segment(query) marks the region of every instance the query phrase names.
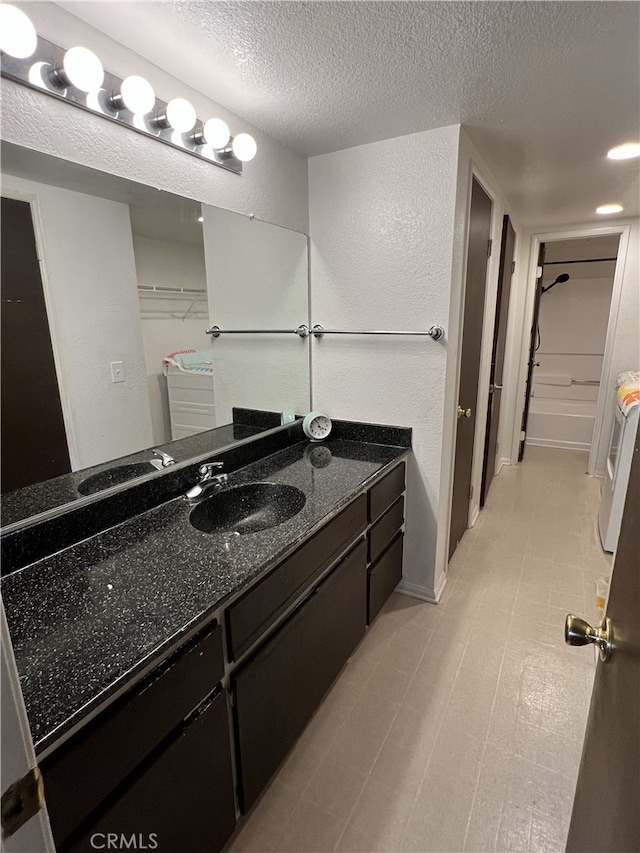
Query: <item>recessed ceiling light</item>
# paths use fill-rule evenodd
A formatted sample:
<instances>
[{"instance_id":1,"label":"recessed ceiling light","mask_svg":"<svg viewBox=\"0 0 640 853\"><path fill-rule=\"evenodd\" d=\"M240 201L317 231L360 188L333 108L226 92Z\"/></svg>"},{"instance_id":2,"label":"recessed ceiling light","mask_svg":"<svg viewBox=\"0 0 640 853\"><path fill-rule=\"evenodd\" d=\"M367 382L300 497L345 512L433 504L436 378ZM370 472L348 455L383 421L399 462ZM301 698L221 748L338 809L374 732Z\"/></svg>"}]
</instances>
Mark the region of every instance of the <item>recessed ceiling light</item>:
<instances>
[{"instance_id":1,"label":"recessed ceiling light","mask_svg":"<svg viewBox=\"0 0 640 853\"><path fill-rule=\"evenodd\" d=\"M622 205L615 203L602 205L596 208L596 213L605 215L608 214L620 213L623 209Z\"/></svg>"},{"instance_id":2,"label":"recessed ceiling light","mask_svg":"<svg viewBox=\"0 0 640 853\"><path fill-rule=\"evenodd\" d=\"M606 157L616 160L622 160L640 157L640 142L628 142L612 148L608 153Z\"/></svg>"},{"instance_id":3,"label":"recessed ceiling light","mask_svg":"<svg viewBox=\"0 0 640 853\"><path fill-rule=\"evenodd\" d=\"M203 223L203 216L199 216L197 219L197 220L199 223Z\"/></svg>"}]
</instances>

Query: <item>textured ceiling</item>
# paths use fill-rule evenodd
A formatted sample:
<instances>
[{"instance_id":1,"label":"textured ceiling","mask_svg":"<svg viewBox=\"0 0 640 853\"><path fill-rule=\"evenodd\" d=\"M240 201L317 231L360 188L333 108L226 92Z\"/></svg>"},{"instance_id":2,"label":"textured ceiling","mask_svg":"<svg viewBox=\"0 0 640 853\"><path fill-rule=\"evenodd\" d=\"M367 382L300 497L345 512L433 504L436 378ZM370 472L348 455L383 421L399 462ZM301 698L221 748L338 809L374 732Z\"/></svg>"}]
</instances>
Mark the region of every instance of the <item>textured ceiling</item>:
<instances>
[{"instance_id":1,"label":"textured ceiling","mask_svg":"<svg viewBox=\"0 0 640 853\"><path fill-rule=\"evenodd\" d=\"M612 163L603 156L616 143L640 137L640 6L634 2L354 2L317 2L160 0L156 2L79 2L59 4L291 147L310 156L427 129L461 123L498 176L521 222L544 225L593 219L596 204L621 201L627 215L639 213L638 161Z\"/></svg>"}]
</instances>

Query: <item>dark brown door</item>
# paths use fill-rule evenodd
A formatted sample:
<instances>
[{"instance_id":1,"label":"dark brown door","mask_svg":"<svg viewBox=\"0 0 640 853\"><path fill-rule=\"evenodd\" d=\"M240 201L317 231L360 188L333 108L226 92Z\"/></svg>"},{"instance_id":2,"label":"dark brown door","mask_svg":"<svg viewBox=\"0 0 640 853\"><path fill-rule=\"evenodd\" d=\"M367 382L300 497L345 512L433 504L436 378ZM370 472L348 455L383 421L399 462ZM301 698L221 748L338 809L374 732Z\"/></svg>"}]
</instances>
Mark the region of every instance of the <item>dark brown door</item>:
<instances>
[{"instance_id":1,"label":"dark brown door","mask_svg":"<svg viewBox=\"0 0 640 853\"><path fill-rule=\"evenodd\" d=\"M512 276L515 268L514 261L515 233L508 216L504 216L503 223L500 264L497 294L488 404L480 504L483 508L494 474L497 446L505 348Z\"/></svg>"},{"instance_id":2,"label":"dark brown door","mask_svg":"<svg viewBox=\"0 0 640 853\"><path fill-rule=\"evenodd\" d=\"M2 308L1 317L1 492L6 493L71 471L69 456L51 340L29 203L2 197L1 240L2 250L0 272Z\"/></svg>"},{"instance_id":3,"label":"dark brown door","mask_svg":"<svg viewBox=\"0 0 640 853\"><path fill-rule=\"evenodd\" d=\"M592 851L600 853L638 853L640 845L640 432L636 439L630 479L612 577L606 615L612 620L613 650L608 662L599 661L595 678L567 846L569 853Z\"/></svg>"},{"instance_id":4,"label":"dark brown door","mask_svg":"<svg viewBox=\"0 0 640 853\"><path fill-rule=\"evenodd\" d=\"M468 515L470 495L478 384L481 349L487 265L490 248L490 236L492 209L492 201L474 177L472 188L467 259L460 382L457 408L458 412L450 532L449 559L453 555L468 525Z\"/></svg>"},{"instance_id":5,"label":"dark brown door","mask_svg":"<svg viewBox=\"0 0 640 853\"><path fill-rule=\"evenodd\" d=\"M538 267L539 274L536 280L536 289L531 330L529 355L524 406L521 424L521 438L518 457L518 461L522 461L524 456L526 439L526 431L527 427L534 368L536 364L535 357L538 344L538 333L539 317L545 255L545 244L541 243L539 248Z\"/></svg>"}]
</instances>

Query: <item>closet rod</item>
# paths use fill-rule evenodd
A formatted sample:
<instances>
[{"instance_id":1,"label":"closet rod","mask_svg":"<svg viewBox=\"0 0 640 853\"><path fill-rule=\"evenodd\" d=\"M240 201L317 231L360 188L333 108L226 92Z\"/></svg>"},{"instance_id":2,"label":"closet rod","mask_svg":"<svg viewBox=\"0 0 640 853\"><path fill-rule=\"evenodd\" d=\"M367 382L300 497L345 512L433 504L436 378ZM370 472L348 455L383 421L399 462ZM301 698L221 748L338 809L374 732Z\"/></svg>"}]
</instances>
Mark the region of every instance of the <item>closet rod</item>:
<instances>
[{"instance_id":1,"label":"closet rod","mask_svg":"<svg viewBox=\"0 0 640 853\"><path fill-rule=\"evenodd\" d=\"M611 257L607 258L597 258L577 260L557 261L545 261L544 266L553 265L560 265L582 263L606 262L611 261L615 261L618 259L615 257Z\"/></svg>"}]
</instances>

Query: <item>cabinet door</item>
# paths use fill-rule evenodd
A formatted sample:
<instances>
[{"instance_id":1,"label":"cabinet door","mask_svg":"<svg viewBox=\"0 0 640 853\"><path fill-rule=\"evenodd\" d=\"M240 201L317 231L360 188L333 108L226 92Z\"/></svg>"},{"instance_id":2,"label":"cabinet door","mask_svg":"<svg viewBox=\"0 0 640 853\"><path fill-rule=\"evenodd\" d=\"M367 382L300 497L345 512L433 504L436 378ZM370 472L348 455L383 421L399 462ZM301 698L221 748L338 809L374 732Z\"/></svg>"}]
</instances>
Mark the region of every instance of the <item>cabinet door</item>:
<instances>
[{"instance_id":1,"label":"cabinet door","mask_svg":"<svg viewBox=\"0 0 640 853\"><path fill-rule=\"evenodd\" d=\"M62 853L95 853L96 849L137 849L156 850L160 853L218 853L235 828L235 811L226 692L222 691L207 707L179 729L162 751L144 764L130 785L84 833L62 849Z\"/></svg>"},{"instance_id":2,"label":"cabinet door","mask_svg":"<svg viewBox=\"0 0 640 853\"><path fill-rule=\"evenodd\" d=\"M366 617L366 544L362 540L272 638L239 672L233 679L237 728L241 810L247 812L302 731L326 692L364 634Z\"/></svg>"}]
</instances>

